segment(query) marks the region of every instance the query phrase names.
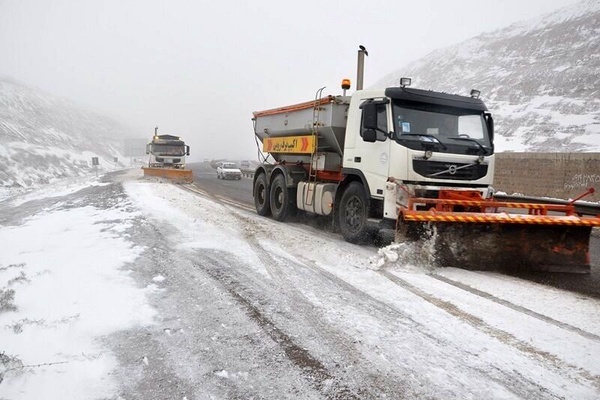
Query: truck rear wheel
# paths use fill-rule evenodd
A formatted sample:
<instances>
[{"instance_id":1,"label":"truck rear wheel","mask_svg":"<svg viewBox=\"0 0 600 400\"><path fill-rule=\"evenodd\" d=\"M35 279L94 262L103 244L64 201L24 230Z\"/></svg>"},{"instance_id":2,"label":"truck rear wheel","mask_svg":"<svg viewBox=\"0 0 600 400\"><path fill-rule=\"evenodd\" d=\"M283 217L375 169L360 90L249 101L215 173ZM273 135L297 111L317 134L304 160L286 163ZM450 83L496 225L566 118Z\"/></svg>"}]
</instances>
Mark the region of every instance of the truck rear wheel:
<instances>
[{"instance_id":1,"label":"truck rear wheel","mask_svg":"<svg viewBox=\"0 0 600 400\"><path fill-rule=\"evenodd\" d=\"M268 189L266 175L263 173L259 174L254 183L253 193L255 206L257 213L262 216L266 216L270 214L269 194Z\"/></svg>"},{"instance_id":2,"label":"truck rear wheel","mask_svg":"<svg viewBox=\"0 0 600 400\"><path fill-rule=\"evenodd\" d=\"M342 195L340 203L339 216L339 224L341 232L345 240L351 243L357 243L363 241L367 238L369 231L367 222L368 212L368 198L362 185L358 182L352 182L347 186Z\"/></svg>"},{"instance_id":3,"label":"truck rear wheel","mask_svg":"<svg viewBox=\"0 0 600 400\"><path fill-rule=\"evenodd\" d=\"M294 214L295 210L296 210L295 197L293 190L286 188L285 179L283 175L277 175L272 183L270 193L270 201L271 211L274 219L278 221L284 221Z\"/></svg>"}]
</instances>

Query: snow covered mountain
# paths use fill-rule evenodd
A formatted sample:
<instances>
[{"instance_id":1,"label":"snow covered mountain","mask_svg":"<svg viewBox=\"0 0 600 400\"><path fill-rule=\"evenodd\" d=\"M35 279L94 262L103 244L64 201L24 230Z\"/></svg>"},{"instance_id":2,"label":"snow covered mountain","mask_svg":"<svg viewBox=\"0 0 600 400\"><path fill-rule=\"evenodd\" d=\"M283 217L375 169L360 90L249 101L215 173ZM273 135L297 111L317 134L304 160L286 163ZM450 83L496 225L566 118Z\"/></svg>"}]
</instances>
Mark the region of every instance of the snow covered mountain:
<instances>
[{"instance_id":1,"label":"snow covered mountain","mask_svg":"<svg viewBox=\"0 0 600 400\"><path fill-rule=\"evenodd\" d=\"M481 97L495 116L496 128L496 147L498 151L576 152L600 152L600 0L585 0L536 19L514 24L504 29L481 35L454 46L434 51L427 56L393 72L378 82L375 87L397 86L401 76L412 77L414 87L467 95L473 87L481 91Z\"/></svg>"},{"instance_id":2,"label":"snow covered mountain","mask_svg":"<svg viewBox=\"0 0 600 400\"><path fill-rule=\"evenodd\" d=\"M0 78L0 188L27 188L51 182L55 179L83 175L92 171L92 157L99 157L99 169L111 169L115 167L114 158L118 158L120 162L126 161L123 155L124 139L132 134L130 129L116 121L84 109L74 104L7 78Z\"/></svg>"}]
</instances>

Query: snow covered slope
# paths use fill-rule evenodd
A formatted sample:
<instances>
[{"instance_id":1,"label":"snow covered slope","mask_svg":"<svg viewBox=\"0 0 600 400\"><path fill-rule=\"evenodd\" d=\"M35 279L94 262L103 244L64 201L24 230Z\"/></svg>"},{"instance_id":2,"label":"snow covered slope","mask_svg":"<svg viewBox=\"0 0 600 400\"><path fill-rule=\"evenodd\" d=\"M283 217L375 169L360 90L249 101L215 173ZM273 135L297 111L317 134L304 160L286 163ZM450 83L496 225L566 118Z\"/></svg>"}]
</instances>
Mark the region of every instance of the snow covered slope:
<instances>
[{"instance_id":1,"label":"snow covered slope","mask_svg":"<svg viewBox=\"0 0 600 400\"><path fill-rule=\"evenodd\" d=\"M115 157L123 161L123 139L131 132L128 128L113 120L83 109L67 101L6 78L0 78L0 188L26 188L50 182L55 179L81 175L92 172L91 157L99 157L101 169L111 169L115 167L113 162Z\"/></svg>"},{"instance_id":2,"label":"snow covered slope","mask_svg":"<svg viewBox=\"0 0 600 400\"><path fill-rule=\"evenodd\" d=\"M514 24L504 29L484 34L454 46L438 50L421 59L395 71L378 82L375 87L397 86L401 76L413 77L413 87L436 90L467 95L472 87L481 90L483 99L494 114L497 127L496 147L498 151L579 152L600 152L600 0L586 0L533 20Z\"/></svg>"}]
</instances>

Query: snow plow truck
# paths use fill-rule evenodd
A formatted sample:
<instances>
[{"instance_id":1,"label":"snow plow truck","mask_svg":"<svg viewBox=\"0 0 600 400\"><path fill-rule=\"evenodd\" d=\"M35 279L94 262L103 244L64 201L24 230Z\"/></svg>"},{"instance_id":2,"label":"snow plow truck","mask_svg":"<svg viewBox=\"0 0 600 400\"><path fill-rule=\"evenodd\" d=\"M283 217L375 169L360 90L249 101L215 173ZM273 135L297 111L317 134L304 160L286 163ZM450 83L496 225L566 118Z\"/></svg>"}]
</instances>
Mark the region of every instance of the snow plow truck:
<instances>
[{"instance_id":1,"label":"snow plow truck","mask_svg":"<svg viewBox=\"0 0 600 400\"><path fill-rule=\"evenodd\" d=\"M322 96L323 89L318 90L314 100L253 113L254 133L262 144L262 153L272 156L274 162L264 162L256 168L253 184L254 203L258 214L283 222L300 211L331 217L334 226L348 242L361 242L373 235L376 229L388 227L396 230L397 239L417 240L427 238L433 240L439 265L470 269L511 269L582 273L590 272L589 243L592 228L600 226L600 211L595 216L578 213L573 201L562 204L535 202L502 201L494 197L492 185L494 174L494 120L475 89L467 96L410 88L410 79L402 78L399 87L363 91L361 86L350 97L345 94L351 83L345 78L342 83L343 95ZM592 188L580 197L593 192Z\"/></svg>"},{"instance_id":2,"label":"snow plow truck","mask_svg":"<svg viewBox=\"0 0 600 400\"><path fill-rule=\"evenodd\" d=\"M185 160L185 156L189 156L191 150L180 137L171 135L158 135L158 127L156 127L154 135L151 142L146 145L146 153L149 157L148 166L142 167L145 176L162 177L180 183L193 183L192 170L186 169Z\"/></svg>"}]
</instances>

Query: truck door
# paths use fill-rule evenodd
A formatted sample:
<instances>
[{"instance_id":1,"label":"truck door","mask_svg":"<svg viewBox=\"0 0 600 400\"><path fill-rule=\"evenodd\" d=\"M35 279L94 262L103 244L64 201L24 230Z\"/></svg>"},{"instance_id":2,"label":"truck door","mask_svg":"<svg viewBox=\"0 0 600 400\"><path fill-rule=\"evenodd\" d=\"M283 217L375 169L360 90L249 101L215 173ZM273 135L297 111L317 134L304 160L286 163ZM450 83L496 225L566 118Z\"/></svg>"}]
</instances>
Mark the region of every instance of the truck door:
<instances>
[{"instance_id":1,"label":"truck door","mask_svg":"<svg viewBox=\"0 0 600 400\"><path fill-rule=\"evenodd\" d=\"M388 117L389 101L383 100L374 100L363 103L360 131L361 140L357 140L356 145L356 154L360 160L360 168L368 182L371 197L383 198L385 185L389 175L391 141Z\"/></svg>"}]
</instances>

